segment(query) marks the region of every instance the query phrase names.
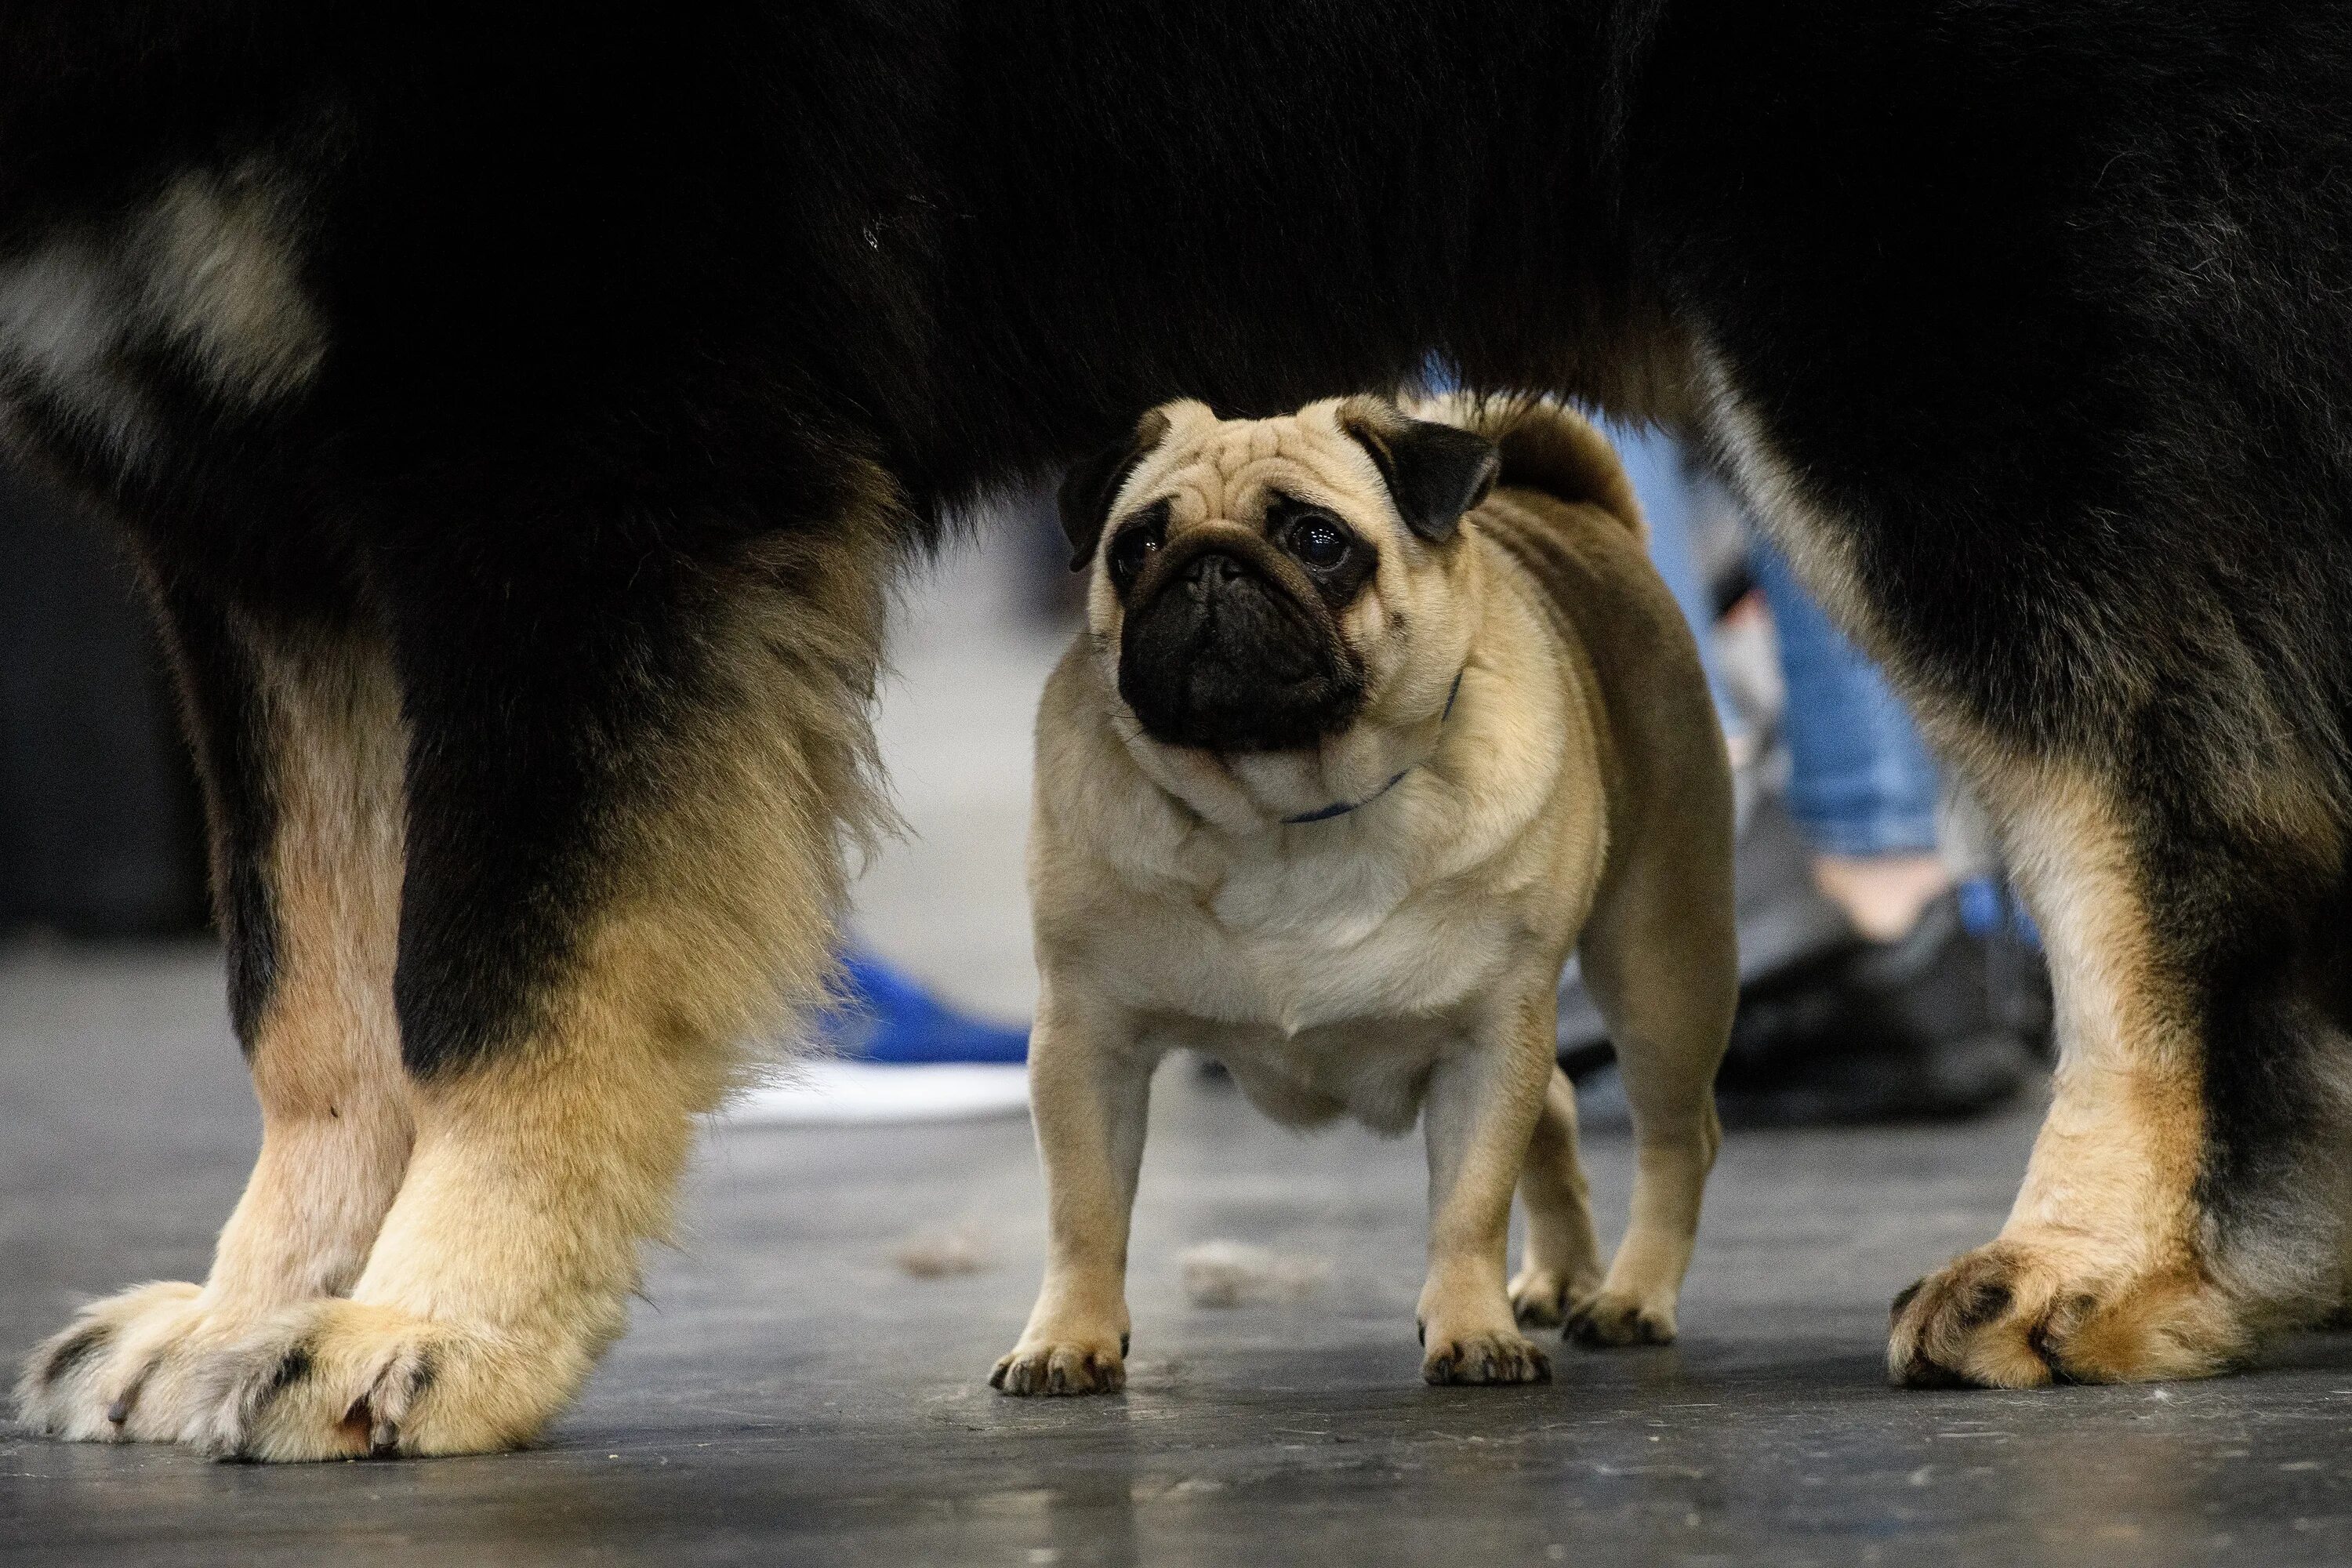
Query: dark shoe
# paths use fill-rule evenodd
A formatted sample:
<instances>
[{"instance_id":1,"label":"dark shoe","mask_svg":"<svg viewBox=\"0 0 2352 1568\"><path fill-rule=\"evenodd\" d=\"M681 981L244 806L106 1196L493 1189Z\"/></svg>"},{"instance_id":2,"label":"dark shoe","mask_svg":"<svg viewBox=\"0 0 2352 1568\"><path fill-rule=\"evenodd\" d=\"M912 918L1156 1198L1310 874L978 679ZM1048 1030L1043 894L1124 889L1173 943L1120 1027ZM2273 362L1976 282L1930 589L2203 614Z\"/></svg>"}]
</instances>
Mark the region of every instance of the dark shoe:
<instances>
[{"instance_id":1,"label":"dark shoe","mask_svg":"<svg viewBox=\"0 0 2352 1568\"><path fill-rule=\"evenodd\" d=\"M1988 1110L2011 1098L2036 1068L2035 1053L2012 1004L2013 983L2004 984L2003 938L1974 935L1963 921L1958 895L1949 892L1928 905L1910 934L1888 943L1856 942L1845 951L1789 971L1744 993L1717 1086L1717 1107L1727 1123L1750 1125L1793 1125L1958 1118Z\"/></svg>"},{"instance_id":2,"label":"dark shoe","mask_svg":"<svg viewBox=\"0 0 2352 1568\"><path fill-rule=\"evenodd\" d=\"M1737 907L1741 994L1728 1053L1717 1081L1718 1108L1727 1124L1784 1125L1956 1118L1982 1111L2006 1100L2032 1071L2049 1034L2048 981L2029 928L1989 885L1972 883L1935 901L1906 937L1886 944L1864 942L1811 881L1810 847L1775 799L1759 800L1738 846ZM1591 1082L1591 1115L1602 1123L1622 1116L1606 1032L1571 966L1561 985L1559 1040L1561 1064L1580 1085Z\"/></svg>"}]
</instances>

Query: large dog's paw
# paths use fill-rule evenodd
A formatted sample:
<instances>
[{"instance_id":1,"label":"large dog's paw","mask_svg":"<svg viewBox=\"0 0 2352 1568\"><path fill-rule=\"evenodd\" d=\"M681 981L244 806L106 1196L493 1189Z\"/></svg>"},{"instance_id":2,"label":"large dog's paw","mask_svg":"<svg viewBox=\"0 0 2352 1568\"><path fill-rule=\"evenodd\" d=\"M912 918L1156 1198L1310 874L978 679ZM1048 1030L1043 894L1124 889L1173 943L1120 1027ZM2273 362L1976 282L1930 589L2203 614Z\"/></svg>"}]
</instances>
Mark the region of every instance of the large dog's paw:
<instances>
[{"instance_id":1,"label":"large dog's paw","mask_svg":"<svg viewBox=\"0 0 2352 1568\"><path fill-rule=\"evenodd\" d=\"M551 1348L535 1340L440 1324L384 1306L332 1299L282 1311L206 1362L200 1383L202 1412L187 1440L215 1457L260 1462L493 1452L529 1442L578 1386L593 1357Z\"/></svg>"},{"instance_id":2,"label":"large dog's paw","mask_svg":"<svg viewBox=\"0 0 2352 1568\"><path fill-rule=\"evenodd\" d=\"M1677 1334L1675 1297L1670 1293L1653 1300L1605 1289L1597 1290L1575 1303L1566 1318L1566 1336L1591 1349L1673 1344Z\"/></svg>"},{"instance_id":3,"label":"large dog's paw","mask_svg":"<svg viewBox=\"0 0 2352 1568\"><path fill-rule=\"evenodd\" d=\"M2057 1382L2111 1383L2202 1377L2223 1371L2246 1350L2250 1336L2224 1293L2188 1265L2166 1270L2096 1274L2056 1248L2044 1250L2022 1239L2003 1239L1962 1256L1903 1291L1894 1300L1887 1366L1893 1382L1913 1387L2039 1387Z\"/></svg>"},{"instance_id":4,"label":"large dog's paw","mask_svg":"<svg viewBox=\"0 0 2352 1568\"><path fill-rule=\"evenodd\" d=\"M253 1325L252 1313L208 1302L196 1284L154 1281L93 1303L31 1353L16 1388L20 1418L47 1434L76 1441L174 1441L187 1436L202 1414L199 1372L207 1359Z\"/></svg>"},{"instance_id":5,"label":"large dog's paw","mask_svg":"<svg viewBox=\"0 0 2352 1568\"><path fill-rule=\"evenodd\" d=\"M1129 1342L1122 1332L1114 1342L1099 1335L1069 1334L1034 1339L1025 1336L1022 1343L995 1364L989 1380L992 1386L1007 1394L1019 1396L1107 1394L1122 1390L1126 1380L1124 1362Z\"/></svg>"}]
</instances>

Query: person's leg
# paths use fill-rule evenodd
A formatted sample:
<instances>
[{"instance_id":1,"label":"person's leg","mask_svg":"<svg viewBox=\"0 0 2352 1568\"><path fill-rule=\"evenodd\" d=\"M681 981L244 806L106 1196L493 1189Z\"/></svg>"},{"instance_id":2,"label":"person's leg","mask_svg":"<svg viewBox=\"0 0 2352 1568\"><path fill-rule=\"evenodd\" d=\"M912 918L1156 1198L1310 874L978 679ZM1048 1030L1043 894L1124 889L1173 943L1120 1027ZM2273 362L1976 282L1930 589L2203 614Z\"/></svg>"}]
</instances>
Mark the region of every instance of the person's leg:
<instances>
[{"instance_id":1,"label":"person's leg","mask_svg":"<svg viewBox=\"0 0 2352 1568\"><path fill-rule=\"evenodd\" d=\"M1655 427L1612 424L1603 427L1636 494L1647 527L1649 557L1692 628L1719 722L1736 752L1746 725L1730 694L1714 644L1715 606L1690 535L1694 507L1693 487L1683 441Z\"/></svg>"},{"instance_id":2,"label":"person's leg","mask_svg":"<svg viewBox=\"0 0 2352 1568\"><path fill-rule=\"evenodd\" d=\"M1785 703L1780 717L1792 773L1786 795L1764 793L1754 770L1743 771L1736 857L1742 1004L1718 1091L1727 1119L1779 1123L1968 1113L2001 1100L2030 1068L2040 968L2011 954L1999 921L1970 923L1937 843L1938 771L1912 719L1878 668L1831 624L1778 553L1758 545L1749 559L1778 629ZM1720 663L1713 601L1689 533L1709 482L1695 472L1675 438L1622 426L1614 431L1645 511L1653 562L1691 622L1736 758L1744 749ZM1591 1073L1612 1055L1580 967L1572 967L1560 987L1561 1060L1573 1077Z\"/></svg>"},{"instance_id":3,"label":"person's leg","mask_svg":"<svg viewBox=\"0 0 2352 1568\"><path fill-rule=\"evenodd\" d=\"M1937 848L1938 769L1905 705L1875 665L1832 625L1779 551L1759 538L1750 551L1751 568L1770 610L1786 690L1781 729L1791 758L1787 805L1815 849L1814 878L1823 893L1843 908L1863 936L1876 942L1899 939L1915 926L1922 910L1951 886L1951 876Z\"/></svg>"}]
</instances>

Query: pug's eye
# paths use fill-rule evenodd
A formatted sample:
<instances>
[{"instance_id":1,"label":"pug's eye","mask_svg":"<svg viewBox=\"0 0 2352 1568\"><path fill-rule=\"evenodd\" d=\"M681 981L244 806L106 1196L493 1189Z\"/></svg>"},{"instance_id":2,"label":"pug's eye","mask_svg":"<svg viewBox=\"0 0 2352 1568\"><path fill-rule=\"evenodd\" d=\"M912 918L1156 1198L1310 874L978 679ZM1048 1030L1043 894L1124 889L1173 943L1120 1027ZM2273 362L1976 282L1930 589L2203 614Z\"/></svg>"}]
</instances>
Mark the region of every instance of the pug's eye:
<instances>
[{"instance_id":1,"label":"pug's eye","mask_svg":"<svg viewBox=\"0 0 2352 1568\"><path fill-rule=\"evenodd\" d=\"M1284 531L1282 542L1290 554L1313 570L1328 571L1346 561L1352 546L1349 535L1331 519L1312 512L1291 521Z\"/></svg>"},{"instance_id":2,"label":"pug's eye","mask_svg":"<svg viewBox=\"0 0 2352 1568\"><path fill-rule=\"evenodd\" d=\"M1115 537L1108 553L1108 572L1114 586L1122 591L1134 580L1152 555L1161 548L1165 542L1166 523L1163 518L1154 517L1129 525Z\"/></svg>"}]
</instances>

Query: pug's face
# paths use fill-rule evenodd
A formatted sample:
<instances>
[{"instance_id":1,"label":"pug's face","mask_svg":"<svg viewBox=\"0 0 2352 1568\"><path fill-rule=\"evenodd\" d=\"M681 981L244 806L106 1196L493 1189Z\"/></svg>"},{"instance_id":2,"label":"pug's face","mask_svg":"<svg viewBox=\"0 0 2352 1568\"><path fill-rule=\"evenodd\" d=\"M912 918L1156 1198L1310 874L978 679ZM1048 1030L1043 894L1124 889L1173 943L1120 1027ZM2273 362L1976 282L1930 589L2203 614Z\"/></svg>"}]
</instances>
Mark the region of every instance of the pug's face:
<instances>
[{"instance_id":1,"label":"pug's face","mask_svg":"<svg viewBox=\"0 0 2352 1568\"><path fill-rule=\"evenodd\" d=\"M1146 734L1162 744L1230 754L1311 749L1350 729L1393 687L1427 685L1433 660L1450 682L1462 659L1454 579L1457 521L1491 487L1498 465L1487 440L1450 426L1411 419L1385 402L1328 400L1278 419L1221 421L1200 402L1173 402L1146 415L1130 443L1077 468L1062 489L1062 514L1078 568L1091 571L1087 621L1098 654L1115 663L1117 690Z\"/></svg>"}]
</instances>

